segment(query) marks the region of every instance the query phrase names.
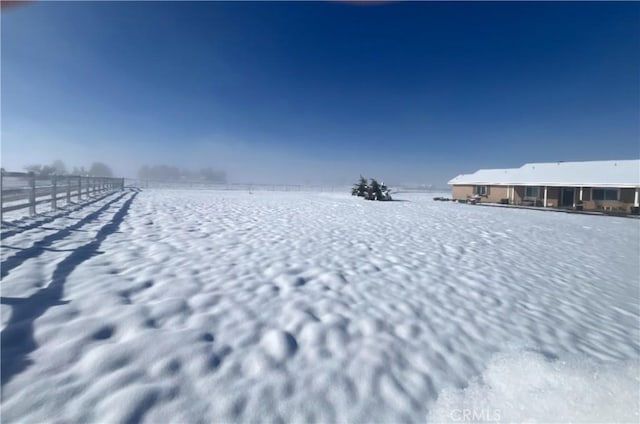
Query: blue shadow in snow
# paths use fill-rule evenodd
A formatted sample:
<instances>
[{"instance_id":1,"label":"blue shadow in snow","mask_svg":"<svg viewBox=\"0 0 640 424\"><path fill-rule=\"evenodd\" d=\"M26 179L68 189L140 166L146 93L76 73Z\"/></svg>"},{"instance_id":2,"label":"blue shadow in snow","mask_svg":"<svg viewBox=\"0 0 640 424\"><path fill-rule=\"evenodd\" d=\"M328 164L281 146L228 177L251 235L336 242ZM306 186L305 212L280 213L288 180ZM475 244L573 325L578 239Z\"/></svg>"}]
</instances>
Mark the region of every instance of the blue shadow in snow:
<instances>
[{"instance_id":1,"label":"blue shadow in snow","mask_svg":"<svg viewBox=\"0 0 640 424\"><path fill-rule=\"evenodd\" d=\"M67 216L73 212L78 211L85 207L97 202L113 194L115 194L111 192L79 204L80 207L70 208L62 213L58 214L24 225L18 225L14 223L3 221L2 226L14 227L14 229L5 231L0 234L0 241L20 233L21 233L51 222L59 218Z\"/></svg>"},{"instance_id":2,"label":"blue shadow in snow","mask_svg":"<svg viewBox=\"0 0 640 424\"><path fill-rule=\"evenodd\" d=\"M114 215L110 222L103 226L98 232L94 240L76 249L64 259L58 263L53 273L51 283L27 298L16 298L4 297L0 298L1 303L12 307L10 319L0 335L0 343L2 347L0 354L1 385L3 386L10 381L13 377L26 369L32 362L27 356L38 347L34 337L34 321L45 313L51 307L68 303L62 300L64 285L68 277L74 270L78 266L91 257L100 253L99 248L102 242L110 235L117 231L137 194L136 191Z\"/></svg>"},{"instance_id":3,"label":"blue shadow in snow","mask_svg":"<svg viewBox=\"0 0 640 424\"><path fill-rule=\"evenodd\" d=\"M44 252L46 247L68 236L74 231L86 224L96 219L110 207L114 203L118 201L128 193L124 193L119 196L111 200L95 211L91 213L74 224L55 233L45 237L28 248L24 249L0 263L0 279L6 277L10 271L20 265L27 260L38 256Z\"/></svg>"}]
</instances>

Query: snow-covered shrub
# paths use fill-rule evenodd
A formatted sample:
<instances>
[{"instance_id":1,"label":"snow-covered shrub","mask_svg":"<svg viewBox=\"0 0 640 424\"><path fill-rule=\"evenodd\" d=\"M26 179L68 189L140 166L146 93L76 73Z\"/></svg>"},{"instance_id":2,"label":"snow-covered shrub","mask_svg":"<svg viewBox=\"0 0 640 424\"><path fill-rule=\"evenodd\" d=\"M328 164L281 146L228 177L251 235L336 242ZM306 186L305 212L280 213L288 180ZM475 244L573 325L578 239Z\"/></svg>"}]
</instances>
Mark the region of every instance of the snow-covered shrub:
<instances>
[{"instance_id":1,"label":"snow-covered shrub","mask_svg":"<svg viewBox=\"0 0 640 424\"><path fill-rule=\"evenodd\" d=\"M363 197L367 200L376 200L383 201L392 200L389 189L382 183L378 183L376 179L371 179L369 184L367 184L367 179L361 176L358 183L356 183L352 189L352 195L356 196Z\"/></svg>"},{"instance_id":2,"label":"snow-covered shrub","mask_svg":"<svg viewBox=\"0 0 640 424\"><path fill-rule=\"evenodd\" d=\"M387 200L392 200L390 192L390 188L389 190L383 182L380 186L381 198L377 200L389 201Z\"/></svg>"}]
</instances>

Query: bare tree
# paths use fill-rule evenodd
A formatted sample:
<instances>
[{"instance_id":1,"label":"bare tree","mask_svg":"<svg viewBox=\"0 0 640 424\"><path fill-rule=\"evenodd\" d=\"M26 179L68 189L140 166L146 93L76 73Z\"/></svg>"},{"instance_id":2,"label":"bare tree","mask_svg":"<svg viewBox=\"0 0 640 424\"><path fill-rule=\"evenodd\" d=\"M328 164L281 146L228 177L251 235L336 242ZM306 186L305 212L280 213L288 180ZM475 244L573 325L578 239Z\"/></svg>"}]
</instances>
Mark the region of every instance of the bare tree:
<instances>
[{"instance_id":1,"label":"bare tree","mask_svg":"<svg viewBox=\"0 0 640 424\"><path fill-rule=\"evenodd\" d=\"M113 173L110 167L105 164L101 162L94 162L91 166L88 172L90 176L105 177L113 177Z\"/></svg>"},{"instance_id":2,"label":"bare tree","mask_svg":"<svg viewBox=\"0 0 640 424\"><path fill-rule=\"evenodd\" d=\"M88 174L85 168L83 167L74 167L72 171L72 175L77 176L85 176Z\"/></svg>"},{"instance_id":3,"label":"bare tree","mask_svg":"<svg viewBox=\"0 0 640 424\"><path fill-rule=\"evenodd\" d=\"M214 170L210 168L204 168L200 170L200 176L205 180L210 182L221 183L226 183L226 175L224 171L220 171Z\"/></svg>"},{"instance_id":4,"label":"bare tree","mask_svg":"<svg viewBox=\"0 0 640 424\"><path fill-rule=\"evenodd\" d=\"M226 182L226 175L224 171L215 170L210 167L195 171L184 169L180 169L176 167L165 165L151 165L153 166L143 165L138 172L138 178L145 180L159 180L166 181L189 180L197 180L218 183L222 183Z\"/></svg>"},{"instance_id":5,"label":"bare tree","mask_svg":"<svg viewBox=\"0 0 640 424\"><path fill-rule=\"evenodd\" d=\"M54 169L56 174L60 175L64 175L67 174L67 169L65 163L61 160L58 159L53 162L52 166Z\"/></svg>"},{"instance_id":6,"label":"bare tree","mask_svg":"<svg viewBox=\"0 0 640 424\"><path fill-rule=\"evenodd\" d=\"M36 164L32 164L34 165L29 165L24 167L24 169L28 172L32 172L40 176L47 176L51 175L55 173L55 168L52 166L48 165Z\"/></svg>"}]
</instances>

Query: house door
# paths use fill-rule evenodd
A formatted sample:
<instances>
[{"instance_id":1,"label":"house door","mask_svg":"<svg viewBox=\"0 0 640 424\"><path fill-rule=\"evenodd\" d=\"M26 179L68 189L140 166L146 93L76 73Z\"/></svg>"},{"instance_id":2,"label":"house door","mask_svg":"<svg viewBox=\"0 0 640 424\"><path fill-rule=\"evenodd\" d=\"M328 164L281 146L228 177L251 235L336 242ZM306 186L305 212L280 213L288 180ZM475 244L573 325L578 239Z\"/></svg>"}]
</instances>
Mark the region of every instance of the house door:
<instances>
[{"instance_id":1,"label":"house door","mask_svg":"<svg viewBox=\"0 0 640 424\"><path fill-rule=\"evenodd\" d=\"M572 207L574 203L575 192L575 188L562 188L560 206L567 207Z\"/></svg>"}]
</instances>

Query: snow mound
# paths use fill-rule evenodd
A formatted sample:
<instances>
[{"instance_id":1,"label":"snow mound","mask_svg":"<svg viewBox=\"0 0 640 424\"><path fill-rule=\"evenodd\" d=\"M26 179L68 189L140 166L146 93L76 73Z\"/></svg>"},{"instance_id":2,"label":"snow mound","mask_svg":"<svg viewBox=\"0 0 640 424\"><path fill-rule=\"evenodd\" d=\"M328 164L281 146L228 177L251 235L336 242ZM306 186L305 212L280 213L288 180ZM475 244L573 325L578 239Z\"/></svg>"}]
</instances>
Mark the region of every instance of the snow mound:
<instances>
[{"instance_id":1,"label":"snow mound","mask_svg":"<svg viewBox=\"0 0 640 424\"><path fill-rule=\"evenodd\" d=\"M519 422L536 423L559 422L591 422L595 423L612 422L640 422L639 390L640 386L640 364L636 361L625 361L608 364L597 363L587 357L575 355L565 359L550 358L541 353L525 350L512 350L494 356L483 374L464 389L445 389L440 394L428 417L428 422Z\"/></svg>"}]
</instances>

